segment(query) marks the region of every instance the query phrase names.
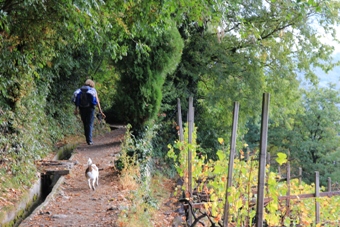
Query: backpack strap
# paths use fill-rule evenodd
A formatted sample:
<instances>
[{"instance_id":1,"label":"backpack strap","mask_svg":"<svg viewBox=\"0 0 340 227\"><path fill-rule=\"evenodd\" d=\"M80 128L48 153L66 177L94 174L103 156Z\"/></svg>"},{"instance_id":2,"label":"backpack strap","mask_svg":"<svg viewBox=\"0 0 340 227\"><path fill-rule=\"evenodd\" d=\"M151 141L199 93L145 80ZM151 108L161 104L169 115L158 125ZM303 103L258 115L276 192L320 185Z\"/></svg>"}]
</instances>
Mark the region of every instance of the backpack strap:
<instances>
[{"instance_id":1,"label":"backpack strap","mask_svg":"<svg viewBox=\"0 0 340 227\"><path fill-rule=\"evenodd\" d=\"M92 108L96 105L97 105L96 97L96 93L95 89L94 92L90 87L86 86L84 86L77 90L80 92L77 94L76 101L76 106L81 107L81 99L82 95L86 95L87 98L90 103L90 106L88 106Z\"/></svg>"}]
</instances>

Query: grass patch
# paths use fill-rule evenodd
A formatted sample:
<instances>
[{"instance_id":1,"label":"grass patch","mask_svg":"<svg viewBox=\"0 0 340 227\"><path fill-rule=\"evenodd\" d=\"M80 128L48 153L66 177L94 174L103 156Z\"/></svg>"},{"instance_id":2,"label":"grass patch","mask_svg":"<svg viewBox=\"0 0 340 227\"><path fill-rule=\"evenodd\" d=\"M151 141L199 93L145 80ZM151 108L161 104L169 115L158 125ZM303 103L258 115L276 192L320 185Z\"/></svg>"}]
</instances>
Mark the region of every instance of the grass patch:
<instances>
[{"instance_id":1,"label":"grass patch","mask_svg":"<svg viewBox=\"0 0 340 227\"><path fill-rule=\"evenodd\" d=\"M124 193L127 200L126 203L121 205L120 211L121 211L117 221L118 225L117 226L125 227L130 226L139 227L152 226L156 226L154 222L159 220L158 214L163 202L169 198L171 187L167 186L169 180L162 174L158 172L150 178L150 185L145 185L140 180L140 174L138 170L140 168L135 168L131 166L124 171L120 179L120 183L121 189Z\"/></svg>"},{"instance_id":2,"label":"grass patch","mask_svg":"<svg viewBox=\"0 0 340 227\"><path fill-rule=\"evenodd\" d=\"M132 226L136 227L155 226L169 226L169 220L163 220L174 218L170 215L165 217L164 212L169 213L169 207L164 207L165 202L168 201L173 189L172 180L166 177L165 173L160 172L166 170L165 165L158 169L153 158L153 148L152 139L155 135L155 131L151 128L148 128L142 137L136 138L130 133L130 128L128 124L124 142L121 146L122 149L120 158L115 163L116 168L120 171L120 178L119 191L125 199L120 204L118 208L120 212L117 221L116 226L123 227L127 227Z\"/></svg>"}]
</instances>

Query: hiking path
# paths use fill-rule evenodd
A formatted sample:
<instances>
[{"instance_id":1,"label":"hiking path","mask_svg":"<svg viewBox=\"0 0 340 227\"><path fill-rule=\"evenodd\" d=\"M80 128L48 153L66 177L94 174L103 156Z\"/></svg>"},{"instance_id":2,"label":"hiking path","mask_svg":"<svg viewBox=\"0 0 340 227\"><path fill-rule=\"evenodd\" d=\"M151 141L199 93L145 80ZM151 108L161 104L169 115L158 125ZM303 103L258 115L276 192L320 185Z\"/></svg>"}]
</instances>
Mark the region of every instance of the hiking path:
<instances>
[{"instance_id":1,"label":"hiking path","mask_svg":"<svg viewBox=\"0 0 340 227\"><path fill-rule=\"evenodd\" d=\"M19 227L40 227L75 226L79 227L83 226L118 227L129 226L118 222L118 215L132 202L127 199L130 192L122 187L119 179L119 175L114 166L114 162L121 150L121 143L125 137L126 128L119 128L107 133L94 138L94 145L87 145L85 142L78 145L70 159L75 163L69 174L59 179L52 191L41 205L35 209L33 213L20 224ZM172 226L171 222L175 216L173 202L170 195L174 185L170 180L164 186L164 190L168 190L169 196L166 200L162 202L155 219L149 226L159 227ZM85 173L88 157L99 167L99 184L94 191L89 188L88 183L85 177Z\"/></svg>"}]
</instances>

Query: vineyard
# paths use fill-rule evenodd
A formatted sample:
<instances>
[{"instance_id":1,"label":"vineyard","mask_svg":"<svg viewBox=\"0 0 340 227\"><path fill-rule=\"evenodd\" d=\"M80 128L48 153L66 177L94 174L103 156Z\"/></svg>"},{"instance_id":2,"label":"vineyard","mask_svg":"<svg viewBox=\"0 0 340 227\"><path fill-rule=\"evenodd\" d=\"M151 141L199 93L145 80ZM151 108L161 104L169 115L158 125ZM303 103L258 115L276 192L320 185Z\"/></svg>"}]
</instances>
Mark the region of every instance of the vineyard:
<instances>
[{"instance_id":1,"label":"vineyard","mask_svg":"<svg viewBox=\"0 0 340 227\"><path fill-rule=\"evenodd\" d=\"M233 131L229 148L223 139L217 139L222 148L216 152L218 159L213 161L198 155L199 146L196 142L196 129L193 125L193 114L189 99L188 123L184 129L179 129L180 138L173 146L169 145L168 157L175 161L176 170L183 180L183 185L177 187L177 192L186 208L186 221L189 226L238 226L328 226L336 226L340 225L339 211L340 191L332 191L330 178L327 189L319 186L319 173L315 171L315 183L309 185L303 182L299 176L291 179L289 160L285 153L277 153L275 161L279 164L281 168L286 167L286 176L270 170L270 162L265 159L269 158L262 155L263 149L267 147L262 143L259 150L250 155L241 148L237 155L235 150L238 104L235 102ZM269 100L269 94L264 94L263 111L268 110ZM262 127L261 141L266 142L266 128ZM180 101L177 109L180 114ZM263 125L266 125L266 119L263 119ZM263 112L262 117L269 116ZM182 119L179 116L179 126Z\"/></svg>"}]
</instances>

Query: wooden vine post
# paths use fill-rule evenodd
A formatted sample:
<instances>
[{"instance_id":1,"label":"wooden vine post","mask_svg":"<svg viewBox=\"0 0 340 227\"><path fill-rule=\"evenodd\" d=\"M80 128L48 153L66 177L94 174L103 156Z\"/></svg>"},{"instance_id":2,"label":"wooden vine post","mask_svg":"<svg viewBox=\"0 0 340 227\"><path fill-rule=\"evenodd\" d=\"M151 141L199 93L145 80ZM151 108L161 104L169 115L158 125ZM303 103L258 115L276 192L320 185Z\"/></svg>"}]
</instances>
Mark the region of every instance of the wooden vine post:
<instances>
[{"instance_id":1,"label":"wooden vine post","mask_svg":"<svg viewBox=\"0 0 340 227\"><path fill-rule=\"evenodd\" d=\"M287 189L286 196L287 194L286 205L286 216L290 217L290 198L289 200L290 194L290 190L291 192L290 185L290 181L291 177L290 170L290 163L288 160L287 165L287 172L286 170L287 179L286 183L287 185Z\"/></svg>"},{"instance_id":2,"label":"wooden vine post","mask_svg":"<svg viewBox=\"0 0 340 227\"><path fill-rule=\"evenodd\" d=\"M181 106L180 100L178 97L177 102L177 124L179 128L179 140L182 142L184 140L183 129L182 119Z\"/></svg>"},{"instance_id":3,"label":"wooden vine post","mask_svg":"<svg viewBox=\"0 0 340 227\"><path fill-rule=\"evenodd\" d=\"M193 124L194 116L193 101L193 97L189 97L189 102L188 121L188 142L189 146L188 153L188 188L189 200L191 203L192 193L192 152L190 148L190 144L192 144L192 138L193 128L194 122ZM189 212L188 221L188 225L191 225L192 223L192 214L193 213Z\"/></svg>"},{"instance_id":4,"label":"wooden vine post","mask_svg":"<svg viewBox=\"0 0 340 227\"><path fill-rule=\"evenodd\" d=\"M238 122L239 104L240 103L236 102L234 104L233 119L232 132L230 142L230 153L228 169L228 176L226 189L225 202L224 213L223 226L226 227L228 226L229 206L228 197L229 192L228 191L232 184L232 179L234 160L236 148L237 128Z\"/></svg>"},{"instance_id":5,"label":"wooden vine post","mask_svg":"<svg viewBox=\"0 0 340 227\"><path fill-rule=\"evenodd\" d=\"M319 179L319 173L317 170L315 173L315 224L321 223L320 222L320 204L317 200L320 198L320 188L319 184L320 186Z\"/></svg>"},{"instance_id":6,"label":"wooden vine post","mask_svg":"<svg viewBox=\"0 0 340 227\"><path fill-rule=\"evenodd\" d=\"M265 180L266 160L267 146L268 128L269 108L269 104L270 96L268 93L264 93L263 96L262 112L261 131L260 153L259 168L258 177L258 181L257 190L258 188L257 203L256 213L257 221L256 225L257 227L261 227L263 226L264 206L264 194Z\"/></svg>"},{"instance_id":7,"label":"wooden vine post","mask_svg":"<svg viewBox=\"0 0 340 227\"><path fill-rule=\"evenodd\" d=\"M299 185L301 185L302 181L302 169L303 168L299 167Z\"/></svg>"}]
</instances>

